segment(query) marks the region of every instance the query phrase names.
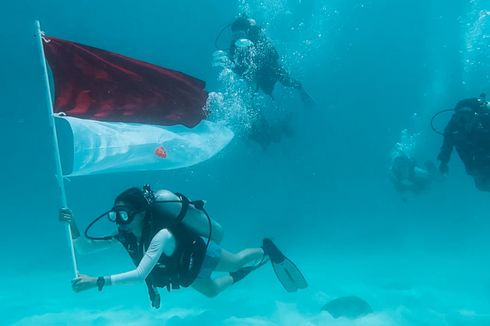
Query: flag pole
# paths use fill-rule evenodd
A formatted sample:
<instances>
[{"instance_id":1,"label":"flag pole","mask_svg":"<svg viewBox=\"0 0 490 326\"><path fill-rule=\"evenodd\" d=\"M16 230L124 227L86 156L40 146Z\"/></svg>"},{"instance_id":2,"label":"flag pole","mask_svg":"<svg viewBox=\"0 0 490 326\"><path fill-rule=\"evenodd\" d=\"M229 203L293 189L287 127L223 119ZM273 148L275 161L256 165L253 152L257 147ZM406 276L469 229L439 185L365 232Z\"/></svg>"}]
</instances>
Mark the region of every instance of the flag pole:
<instances>
[{"instance_id":1,"label":"flag pole","mask_svg":"<svg viewBox=\"0 0 490 326\"><path fill-rule=\"evenodd\" d=\"M42 34L39 21L37 19L35 22L36 35L39 48L39 53L44 77L43 75L46 90L45 103L48 110L49 123L52 131L51 134L53 142L53 150L56 167L56 178L61 194L61 201L62 207L68 207L62 171L60 154L56 129L53 112L53 104L50 90L50 86L46 61L44 51ZM73 241L72 240L72 232L69 223L65 223L66 232L69 240L69 246L71 254L73 270L75 277L79 276Z\"/></svg>"}]
</instances>

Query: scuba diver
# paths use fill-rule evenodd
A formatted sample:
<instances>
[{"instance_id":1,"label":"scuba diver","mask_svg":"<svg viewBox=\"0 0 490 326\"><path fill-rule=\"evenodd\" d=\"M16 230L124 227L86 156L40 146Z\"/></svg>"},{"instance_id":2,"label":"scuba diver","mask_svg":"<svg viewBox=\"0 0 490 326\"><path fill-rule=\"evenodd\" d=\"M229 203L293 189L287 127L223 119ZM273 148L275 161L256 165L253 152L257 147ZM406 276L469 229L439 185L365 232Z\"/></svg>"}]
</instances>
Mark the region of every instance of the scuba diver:
<instances>
[{"instance_id":1,"label":"scuba diver","mask_svg":"<svg viewBox=\"0 0 490 326\"><path fill-rule=\"evenodd\" d=\"M455 148L461 160L464 164L467 174L473 177L476 188L482 191L490 192L490 106L483 93L479 98L470 98L459 101L455 107L453 114L443 133L444 139L438 157L440 163L439 170L442 175L447 175L449 171L448 164L453 148ZM442 112L449 111L444 109Z\"/></svg>"},{"instance_id":2,"label":"scuba diver","mask_svg":"<svg viewBox=\"0 0 490 326\"><path fill-rule=\"evenodd\" d=\"M239 281L256 269L262 266L270 260L278 278L287 291L294 291L307 287L306 281L297 267L288 259L281 252L270 239L264 239L262 247L245 249L237 253L233 253L221 248L219 244L223 237L223 229L218 223L210 218L204 207L204 200L191 201L183 195L166 190L152 191L148 184L141 188L134 187L126 190L116 197L113 208L98 217L88 225L85 231L85 237L81 236L71 211L67 208L62 208L58 216L61 221L69 223L75 247L79 253L83 253L106 248L120 243L128 253L136 267L134 270L112 275L95 277L80 274L72 282L72 287L75 292L96 288L100 291L108 285L123 285L142 281L146 282L152 307L159 308L161 301L157 288L167 287L168 291L190 286L199 292L209 297L214 297L231 285ZM117 232L112 235L97 237L90 234L92 226L105 217L117 225ZM214 278L210 277L214 271L227 272L224 276Z\"/></svg>"},{"instance_id":3,"label":"scuba diver","mask_svg":"<svg viewBox=\"0 0 490 326\"><path fill-rule=\"evenodd\" d=\"M390 178L395 187L396 190L402 193L407 191L415 193L419 193L429 188L434 178L436 168L432 162L428 161L425 164L425 168L418 165L415 159L401 152L393 159L390 174Z\"/></svg>"},{"instance_id":4,"label":"scuba diver","mask_svg":"<svg viewBox=\"0 0 490 326\"><path fill-rule=\"evenodd\" d=\"M414 156L414 153L417 147L418 139L420 133L411 132L407 129L402 129L400 136L400 140L396 143L391 155L392 158L391 165L389 172L390 179L397 191L403 195L409 192L417 194L428 189L431 185L435 178L437 169L434 163L428 161L422 166L418 164ZM413 119L417 118L417 114L413 114ZM406 201L405 197L401 198Z\"/></svg>"},{"instance_id":5,"label":"scuba diver","mask_svg":"<svg viewBox=\"0 0 490 326\"><path fill-rule=\"evenodd\" d=\"M230 25L232 33L228 56L233 65L233 71L255 86L256 90L260 90L272 97L272 92L277 81L284 86L298 90L301 98L305 106L310 107L314 105L314 101L303 88L302 83L292 77L281 63L279 55L272 42L265 34L261 27L257 25L255 20L247 17L246 15L241 15Z\"/></svg>"},{"instance_id":6,"label":"scuba diver","mask_svg":"<svg viewBox=\"0 0 490 326\"><path fill-rule=\"evenodd\" d=\"M227 66L236 74L244 79L254 93L260 91L273 98L272 94L277 81L286 87L296 89L305 107L314 107L314 101L305 90L300 82L292 77L280 61L279 55L271 40L265 34L261 27L256 24L255 20L242 14L231 23L223 28L216 39L215 45L218 49L217 42L226 28L230 27L232 34L230 44L226 52L222 50L216 51L214 55L214 66ZM272 123L265 118L264 114L254 107L249 107L255 120L252 124L250 139L256 141L265 149L272 143L280 141L284 137L292 134L288 119L282 119L276 124Z\"/></svg>"},{"instance_id":7,"label":"scuba diver","mask_svg":"<svg viewBox=\"0 0 490 326\"><path fill-rule=\"evenodd\" d=\"M473 177L476 187L482 191L490 191L490 113L489 106L484 93L478 98L470 98L459 101L454 109L454 114L445 129L444 134L444 141L439 154L438 158L441 162L440 167L440 172L445 175L448 174L448 165L453 147L454 147L465 166L466 172Z\"/></svg>"}]
</instances>

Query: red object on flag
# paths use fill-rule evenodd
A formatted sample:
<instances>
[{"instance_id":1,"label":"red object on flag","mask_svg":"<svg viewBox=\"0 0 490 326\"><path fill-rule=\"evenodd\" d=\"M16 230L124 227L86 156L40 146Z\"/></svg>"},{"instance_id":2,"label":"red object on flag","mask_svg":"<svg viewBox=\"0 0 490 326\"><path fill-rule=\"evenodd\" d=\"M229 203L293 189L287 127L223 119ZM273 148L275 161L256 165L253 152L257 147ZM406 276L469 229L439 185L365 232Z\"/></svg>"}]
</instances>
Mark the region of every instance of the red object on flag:
<instances>
[{"instance_id":1,"label":"red object on flag","mask_svg":"<svg viewBox=\"0 0 490 326\"><path fill-rule=\"evenodd\" d=\"M167 154L164 148L162 147L164 146L162 146L158 147L155 151L155 155L161 158L166 158L167 156Z\"/></svg>"},{"instance_id":2,"label":"red object on flag","mask_svg":"<svg viewBox=\"0 0 490 326\"><path fill-rule=\"evenodd\" d=\"M54 112L63 112L70 116L87 119L118 122L131 122L164 125L182 124L188 127L193 127L206 117L206 112L204 108L207 98L204 82L180 72L171 70L104 50L52 37L44 37L44 51L53 74L55 90Z\"/></svg>"}]
</instances>

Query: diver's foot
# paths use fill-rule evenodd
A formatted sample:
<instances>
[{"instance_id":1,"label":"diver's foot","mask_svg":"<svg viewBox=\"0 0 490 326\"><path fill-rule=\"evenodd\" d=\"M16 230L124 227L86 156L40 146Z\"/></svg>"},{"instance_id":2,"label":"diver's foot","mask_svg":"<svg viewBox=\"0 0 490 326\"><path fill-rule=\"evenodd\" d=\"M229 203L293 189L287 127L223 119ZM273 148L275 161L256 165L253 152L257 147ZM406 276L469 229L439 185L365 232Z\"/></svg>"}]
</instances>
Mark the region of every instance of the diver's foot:
<instances>
[{"instance_id":1,"label":"diver's foot","mask_svg":"<svg viewBox=\"0 0 490 326\"><path fill-rule=\"evenodd\" d=\"M265 255L269 257L272 263L276 264L277 263L281 263L285 258L284 254L283 254L271 240L267 238L266 237L263 241L262 249L263 249Z\"/></svg>"},{"instance_id":2,"label":"diver's foot","mask_svg":"<svg viewBox=\"0 0 490 326\"><path fill-rule=\"evenodd\" d=\"M255 269L255 266L249 266L241 268L234 272L230 272L229 274L232 278L233 279L233 283L236 283L241 280L251 272Z\"/></svg>"},{"instance_id":3,"label":"diver's foot","mask_svg":"<svg viewBox=\"0 0 490 326\"><path fill-rule=\"evenodd\" d=\"M250 273L255 270L267 263L268 261L267 257L264 254L264 256L257 265L243 267L234 272L230 272L229 274L232 278L233 279L233 283L235 283L241 280L245 277Z\"/></svg>"}]
</instances>

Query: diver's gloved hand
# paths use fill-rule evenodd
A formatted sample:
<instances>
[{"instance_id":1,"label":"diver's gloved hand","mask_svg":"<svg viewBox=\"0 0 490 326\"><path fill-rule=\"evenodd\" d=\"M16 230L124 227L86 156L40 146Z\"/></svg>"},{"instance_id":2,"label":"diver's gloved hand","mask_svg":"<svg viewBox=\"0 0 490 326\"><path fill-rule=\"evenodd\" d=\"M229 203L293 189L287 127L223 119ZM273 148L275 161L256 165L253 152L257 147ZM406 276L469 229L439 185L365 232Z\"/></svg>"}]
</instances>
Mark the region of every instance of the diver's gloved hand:
<instances>
[{"instance_id":1,"label":"diver's gloved hand","mask_svg":"<svg viewBox=\"0 0 490 326\"><path fill-rule=\"evenodd\" d=\"M439 171L441 175L446 176L447 176L449 172L449 168L447 163L441 161L439 167Z\"/></svg>"}]
</instances>

